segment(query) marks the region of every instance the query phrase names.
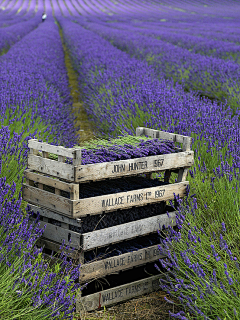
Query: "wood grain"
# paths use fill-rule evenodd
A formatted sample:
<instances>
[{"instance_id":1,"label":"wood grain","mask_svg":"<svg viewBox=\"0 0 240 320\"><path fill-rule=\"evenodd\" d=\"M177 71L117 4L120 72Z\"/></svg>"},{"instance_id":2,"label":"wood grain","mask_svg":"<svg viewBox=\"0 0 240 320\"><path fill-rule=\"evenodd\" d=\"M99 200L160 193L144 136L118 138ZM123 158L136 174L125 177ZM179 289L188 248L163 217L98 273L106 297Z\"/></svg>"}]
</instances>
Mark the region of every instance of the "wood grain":
<instances>
[{"instance_id":1,"label":"wood grain","mask_svg":"<svg viewBox=\"0 0 240 320\"><path fill-rule=\"evenodd\" d=\"M48 209L41 207L28 203L28 206L29 204L31 210L36 213L39 212L40 216L41 216L53 219L58 221L62 223L64 223L78 227L81 227L81 219L73 219L68 217L61 214L56 213Z\"/></svg>"},{"instance_id":2,"label":"wood grain","mask_svg":"<svg viewBox=\"0 0 240 320\"><path fill-rule=\"evenodd\" d=\"M169 226L176 226L176 212L174 211L169 213L169 218L166 213L152 217L147 218L115 226L83 234L82 237L83 244L82 247L84 251L90 250L97 247L102 247L111 244L134 238L138 236L142 236L150 233L155 232L160 229L164 224L166 228Z\"/></svg>"},{"instance_id":3,"label":"wood grain","mask_svg":"<svg viewBox=\"0 0 240 320\"><path fill-rule=\"evenodd\" d=\"M77 298L76 307L76 311L78 312L82 310L88 311L92 311L102 307L112 305L124 301L128 300L135 297L155 291L159 289L159 279L165 276L160 274L156 276L152 276L148 278L136 281L106 290L99 292L83 297L82 298L80 294Z\"/></svg>"},{"instance_id":4,"label":"wood grain","mask_svg":"<svg viewBox=\"0 0 240 320\"><path fill-rule=\"evenodd\" d=\"M186 151L188 152L183 152L168 154L153 156L137 158L128 160L124 160L109 162L93 164L77 166L75 169L75 182L95 181L112 177L117 178L117 177L130 176L135 174L156 172L188 166L192 166L194 163L194 151Z\"/></svg>"},{"instance_id":5,"label":"wood grain","mask_svg":"<svg viewBox=\"0 0 240 320\"><path fill-rule=\"evenodd\" d=\"M22 194L22 198L26 201L33 204L40 206L65 214L69 216L72 216L72 200L63 197L38 188L33 187L23 183Z\"/></svg>"},{"instance_id":6,"label":"wood grain","mask_svg":"<svg viewBox=\"0 0 240 320\"><path fill-rule=\"evenodd\" d=\"M73 248L77 250L81 249L81 242L80 244L81 239L81 235L80 234L73 231L67 230L58 226L42 221L39 221L40 227L43 228L46 224L46 229L44 230L43 237L49 240L52 240L59 243L61 245L64 240L65 245L69 245ZM30 217L30 221L31 223L35 221L36 220Z\"/></svg>"},{"instance_id":7,"label":"wood grain","mask_svg":"<svg viewBox=\"0 0 240 320\"><path fill-rule=\"evenodd\" d=\"M155 245L149 247L130 252L112 257L100 260L100 261L91 262L81 265L80 272L80 281L83 283L91 279L95 279L104 277L109 274L118 272L122 271L151 262L155 261L166 256L160 254L158 247L160 245Z\"/></svg>"},{"instance_id":8,"label":"wood grain","mask_svg":"<svg viewBox=\"0 0 240 320\"><path fill-rule=\"evenodd\" d=\"M26 169L24 172L25 179L26 178L45 185L59 189L63 191L64 191L76 194L75 195L75 199L78 199L79 197L79 184L69 183L63 182L58 179L54 179L50 177L47 177L42 174L36 173L29 169Z\"/></svg>"},{"instance_id":9,"label":"wood grain","mask_svg":"<svg viewBox=\"0 0 240 320\"><path fill-rule=\"evenodd\" d=\"M156 203L162 201L170 200L174 199L174 194L178 195L181 197L185 196L187 186L190 182L186 181L183 182L161 186L135 190L130 191L100 196L87 198L73 201L73 217L75 218L88 215L87 214L95 215L93 214L99 214L103 212L108 212L120 209L130 208L131 207L140 206L152 203Z\"/></svg>"},{"instance_id":10,"label":"wood grain","mask_svg":"<svg viewBox=\"0 0 240 320\"><path fill-rule=\"evenodd\" d=\"M28 140L28 147L37 150L39 150L55 154L62 156L65 156L70 158L74 158L75 150L75 148L66 148L62 146L55 146L44 142L40 142L36 139L32 139Z\"/></svg>"},{"instance_id":11,"label":"wood grain","mask_svg":"<svg viewBox=\"0 0 240 320\"><path fill-rule=\"evenodd\" d=\"M29 153L28 158L28 169L30 169L56 177L65 179L71 182L75 181L74 180L74 167L73 165L64 163L49 159L38 156Z\"/></svg>"}]
</instances>

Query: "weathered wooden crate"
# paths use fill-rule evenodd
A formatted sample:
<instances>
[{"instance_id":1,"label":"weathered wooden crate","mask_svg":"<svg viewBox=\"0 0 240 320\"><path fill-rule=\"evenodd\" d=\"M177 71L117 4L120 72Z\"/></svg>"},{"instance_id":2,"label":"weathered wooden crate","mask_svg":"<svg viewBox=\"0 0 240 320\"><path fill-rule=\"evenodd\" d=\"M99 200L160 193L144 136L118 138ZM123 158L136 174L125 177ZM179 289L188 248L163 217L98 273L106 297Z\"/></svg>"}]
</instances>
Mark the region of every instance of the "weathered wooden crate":
<instances>
[{"instance_id":1,"label":"weathered wooden crate","mask_svg":"<svg viewBox=\"0 0 240 320\"><path fill-rule=\"evenodd\" d=\"M23 191L22 189L23 200L27 201L30 203L41 206L70 217L77 218L83 217L89 215L93 215L100 214L104 212L109 212L120 209L126 209L132 207L145 205L174 199L174 194L179 194L180 198L185 195L188 181L179 182L177 183L152 187L141 189L98 196L81 199L79 199L79 185L70 183L63 182L58 179L43 176L43 175L26 170L24 174L27 182L23 184ZM66 195L61 195L61 191L70 191L71 198L76 196L77 200L68 199ZM49 191L43 190L43 185L55 188L55 194ZM34 186L34 182L38 182L38 184Z\"/></svg>"},{"instance_id":2,"label":"weathered wooden crate","mask_svg":"<svg viewBox=\"0 0 240 320\"><path fill-rule=\"evenodd\" d=\"M190 150L191 141L191 137L169 133L162 131L139 127L136 130L136 136L147 135L152 138L167 139L182 144L182 148L176 148L181 152L177 153L145 157L133 159L108 162L85 165L81 165L81 149L77 148L67 148L55 146L40 142L34 139L28 140L28 146L30 149L30 153L28 157L28 169L59 178L64 179L68 182L77 183L83 183L89 181L94 181L112 178L122 177L136 174L157 172L166 170L183 169L180 173L178 178L178 182L182 181L186 173L183 168L193 166L193 151ZM49 152L58 156L58 161L49 158ZM72 164L66 163L66 158L72 159ZM38 153L41 149L42 154Z\"/></svg>"},{"instance_id":3,"label":"weathered wooden crate","mask_svg":"<svg viewBox=\"0 0 240 320\"><path fill-rule=\"evenodd\" d=\"M90 250L103 247L150 234L155 233L164 225L165 227L177 225L175 217L176 213L169 205L167 208L168 214L166 213L151 217L118 225L111 227L81 234L70 230L70 226L75 226L79 227L81 224L81 220L72 219L43 208L40 208L34 205L30 205L31 210L41 215L43 221L39 221L41 227L46 226L43 236L38 242L38 246L43 246L55 252L59 252L59 249L63 241L76 250L68 250L68 255L79 263L82 263L80 277L80 281L84 283L92 279L102 278L110 274L115 273L148 263L155 261L162 257L159 252L158 248L158 244L119 255L90 262L84 263L84 255ZM60 222L58 226L53 224L53 220Z\"/></svg>"},{"instance_id":4,"label":"weathered wooden crate","mask_svg":"<svg viewBox=\"0 0 240 320\"><path fill-rule=\"evenodd\" d=\"M175 194L184 197L188 183L186 179L189 167L194 163L193 153L190 149L191 139L190 137L144 128L137 128L136 135L144 134L154 138L167 139L182 144L182 147L176 146L177 153L138 158L134 159L86 165L81 165L81 150L76 148L66 148L53 146L45 143L41 143L36 140L29 140L30 153L28 159L28 168L25 172L26 183L23 184L23 199L28 202L31 208L35 213L39 212L41 219L40 224L46 227L43 236L38 243L48 249L58 252L63 240L75 250L68 252L69 256L81 263L80 283L83 283L108 276L157 261L161 257L157 244L134 251L111 257L85 263L85 256L88 251L155 233L163 226L176 226L175 213L171 207L167 206L164 213L138 220L120 224L110 227L85 233L73 231L73 226L80 229L84 217L88 215L92 216L117 210L124 210L132 207L145 206L156 203L160 204L164 201L173 200ZM152 173L164 171L164 181L165 185L87 198L79 199L79 190L88 182L92 183L107 179L122 178L134 175L145 174L147 179L151 178ZM155 290L160 276L158 275L89 295L78 299L77 308L84 308L89 311L134 297ZM169 184L171 172L178 172L177 183ZM58 161L49 158L49 152L58 156ZM49 192L46 188L53 188L53 192Z\"/></svg>"}]
</instances>

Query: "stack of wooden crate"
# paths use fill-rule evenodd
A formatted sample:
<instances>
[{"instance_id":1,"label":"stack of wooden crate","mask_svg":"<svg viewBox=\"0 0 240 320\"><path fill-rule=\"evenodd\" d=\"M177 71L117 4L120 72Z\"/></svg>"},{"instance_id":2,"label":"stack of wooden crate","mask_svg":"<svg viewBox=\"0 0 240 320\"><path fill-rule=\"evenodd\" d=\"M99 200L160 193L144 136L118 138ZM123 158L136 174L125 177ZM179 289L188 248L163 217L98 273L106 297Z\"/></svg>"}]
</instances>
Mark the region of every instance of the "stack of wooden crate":
<instances>
[{"instance_id":1,"label":"stack of wooden crate","mask_svg":"<svg viewBox=\"0 0 240 320\"><path fill-rule=\"evenodd\" d=\"M160 275L155 275L129 283L124 283L124 272L129 269L135 268L157 260L161 257L158 250L158 244L130 252L89 262L85 261L85 256L88 251L119 243L151 234L156 233L160 226L175 226L175 212L169 205L162 214L85 233L76 232L83 224L83 217L99 215L104 213L157 203L161 205L163 201L174 200L174 194L184 197L188 183L186 178L189 167L193 165L194 158L193 153L190 149L191 137L140 127L136 129L136 136L146 135L152 138L172 140L176 143L176 153L152 156L126 160L85 165L81 165L81 148L66 148L47 144L33 139L28 142L30 150L28 158L28 168L25 172L26 181L23 185L23 199L27 201L33 211L40 214L41 226L47 225L44 233L38 244L50 250L58 252L63 240L75 250L70 253L71 258L77 258L81 265L80 283L84 283L121 272L123 280L120 286L110 288L106 290L78 297L77 310L83 308L89 311L150 292L158 288ZM79 191L87 184L93 184L97 181L117 178L122 179L135 175L143 175L147 179L151 179L152 173L164 172L164 185L130 191L79 199ZM177 183L169 183L171 172L178 172ZM48 153L58 155L57 160L50 159ZM73 160L69 163L69 158Z\"/></svg>"}]
</instances>

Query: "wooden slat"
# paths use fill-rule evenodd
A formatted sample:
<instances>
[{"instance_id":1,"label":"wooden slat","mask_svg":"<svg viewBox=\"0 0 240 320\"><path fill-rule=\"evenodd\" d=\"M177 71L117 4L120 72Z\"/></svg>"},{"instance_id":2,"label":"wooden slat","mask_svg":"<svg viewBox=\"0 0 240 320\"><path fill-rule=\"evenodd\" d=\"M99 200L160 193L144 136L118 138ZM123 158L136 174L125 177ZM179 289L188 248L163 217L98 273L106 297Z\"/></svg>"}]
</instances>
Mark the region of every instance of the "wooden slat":
<instances>
[{"instance_id":1,"label":"wooden slat","mask_svg":"<svg viewBox=\"0 0 240 320\"><path fill-rule=\"evenodd\" d=\"M164 181L165 183L169 183L170 178L172 171L170 170L166 170L164 176Z\"/></svg>"},{"instance_id":2,"label":"wooden slat","mask_svg":"<svg viewBox=\"0 0 240 320\"><path fill-rule=\"evenodd\" d=\"M61 252L60 250L61 244L54 242L44 238L41 238L37 240L36 245L42 247L46 248L55 252ZM78 255L79 255L77 250L69 249L67 252L65 248L64 252L70 257L75 260L76 259L78 259Z\"/></svg>"},{"instance_id":3,"label":"wooden slat","mask_svg":"<svg viewBox=\"0 0 240 320\"><path fill-rule=\"evenodd\" d=\"M52 179L54 178L44 176L41 174L35 173L28 169L27 168L24 172L24 175L26 179L32 180L39 183L44 184L48 186L56 188L67 192L74 193L76 198L78 198L79 194L78 189L79 191L79 186L78 184L70 183L63 182L57 179Z\"/></svg>"},{"instance_id":4,"label":"wooden slat","mask_svg":"<svg viewBox=\"0 0 240 320\"><path fill-rule=\"evenodd\" d=\"M23 199L24 200L33 204L45 207L58 212L63 213L69 216L72 216L72 200L63 197L34 187L27 185L23 183L22 195Z\"/></svg>"},{"instance_id":5,"label":"wooden slat","mask_svg":"<svg viewBox=\"0 0 240 320\"><path fill-rule=\"evenodd\" d=\"M138 296L149 293L156 290L160 289L159 284L159 279L165 277L161 273L160 275L154 276L140 280L136 281L106 290L82 297L81 295L77 297L76 308L77 313L82 310L88 311L92 311L100 308L106 306L112 305L120 302L125 301Z\"/></svg>"},{"instance_id":6,"label":"wooden slat","mask_svg":"<svg viewBox=\"0 0 240 320\"><path fill-rule=\"evenodd\" d=\"M48 152L44 151L42 151L43 158L48 158L49 157Z\"/></svg>"},{"instance_id":7,"label":"wooden slat","mask_svg":"<svg viewBox=\"0 0 240 320\"><path fill-rule=\"evenodd\" d=\"M82 265L80 269L80 281L83 283L91 279L95 279L104 277L109 274L125 270L151 262L155 261L161 258L165 257L165 255L161 255L158 248L159 245L155 245L149 247L130 252L98 261L87 263Z\"/></svg>"},{"instance_id":8,"label":"wooden slat","mask_svg":"<svg viewBox=\"0 0 240 320\"><path fill-rule=\"evenodd\" d=\"M74 167L73 165L64 163L49 159L38 156L32 154L28 154L28 169L30 169L56 177L65 179L72 182L74 181Z\"/></svg>"},{"instance_id":9,"label":"wooden slat","mask_svg":"<svg viewBox=\"0 0 240 320\"><path fill-rule=\"evenodd\" d=\"M62 223L66 223L77 227L81 227L81 219L73 219L68 217L61 214L56 213L48 209L44 208L41 207L41 208L35 205L28 203L28 206L29 204L31 210L36 213L39 212L40 216L41 216L53 219L58 221Z\"/></svg>"},{"instance_id":10,"label":"wooden slat","mask_svg":"<svg viewBox=\"0 0 240 320\"><path fill-rule=\"evenodd\" d=\"M174 211L169 213L169 218L167 214L163 214L152 217L139 220L119 225L99 230L83 234L83 250L85 251L93 249L93 248L105 246L109 244L115 243L130 239L150 233L155 232L161 228L159 227L165 225L165 227L172 226L176 226L176 212Z\"/></svg>"},{"instance_id":11,"label":"wooden slat","mask_svg":"<svg viewBox=\"0 0 240 320\"><path fill-rule=\"evenodd\" d=\"M81 149L77 148L75 148L75 158L73 160L73 165L76 166L81 165Z\"/></svg>"},{"instance_id":12,"label":"wooden slat","mask_svg":"<svg viewBox=\"0 0 240 320\"><path fill-rule=\"evenodd\" d=\"M168 154L153 156L132 159L101 163L85 165L75 167L75 182L81 183L81 182L94 180L92 181L104 179L111 177L116 177L129 176L135 174L155 172L159 171L163 171L167 169L173 169L193 165L194 161L194 151L186 151L188 152L183 152Z\"/></svg>"},{"instance_id":13,"label":"wooden slat","mask_svg":"<svg viewBox=\"0 0 240 320\"><path fill-rule=\"evenodd\" d=\"M61 190L56 188L55 189L55 194L61 196Z\"/></svg>"},{"instance_id":14,"label":"wooden slat","mask_svg":"<svg viewBox=\"0 0 240 320\"><path fill-rule=\"evenodd\" d=\"M171 140L175 142L176 140L176 134L166 132L158 130L151 129L147 128L144 128L144 135L146 135L152 138L157 138L162 139Z\"/></svg>"},{"instance_id":15,"label":"wooden slat","mask_svg":"<svg viewBox=\"0 0 240 320\"><path fill-rule=\"evenodd\" d=\"M58 155L65 156L70 158L74 158L75 150L75 148L65 148L62 146L55 146L44 142L40 142L35 139L32 139L28 140L28 147L37 150L39 150L51 153Z\"/></svg>"},{"instance_id":16,"label":"wooden slat","mask_svg":"<svg viewBox=\"0 0 240 320\"><path fill-rule=\"evenodd\" d=\"M34 186L34 181L30 180L27 178L26 179L26 184L32 186Z\"/></svg>"},{"instance_id":17,"label":"wooden slat","mask_svg":"<svg viewBox=\"0 0 240 320\"><path fill-rule=\"evenodd\" d=\"M34 149L30 148L29 154L32 154L37 155L38 153L38 151Z\"/></svg>"},{"instance_id":18,"label":"wooden slat","mask_svg":"<svg viewBox=\"0 0 240 320\"><path fill-rule=\"evenodd\" d=\"M70 199L73 200L78 200L79 198L79 184L72 184L72 187L73 191L71 191L70 195Z\"/></svg>"},{"instance_id":19,"label":"wooden slat","mask_svg":"<svg viewBox=\"0 0 240 320\"><path fill-rule=\"evenodd\" d=\"M190 137L184 137L183 146L183 151L187 151L191 150L191 144L192 138Z\"/></svg>"},{"instance_id":20,"label":"wooden slat","mask_svg":"<svg viewBox=\"0 0 240 320\"><path fill-rule=\"evenodd\" d=\"M31 170L28 169L24 171L24 177L30 180L44 184L50 187L57 188L64 191L69 192L74 192L74 186L80 186L77 184L63 182L57 179L49 178L51 177L46 177L41 174L36 173L31 171Z\"/></svg>"},{"instance_id":21,"label":"wooden slat","mask_svg":"<svg viewBox=\"0 0 240 320\"><path fill-rule=\"evenodd\" d=\"M61 245L64 239L65 245L69 245L73 248L77 250L79 250L81 246L80 239L81 239L81 235L80 234L73 231L67 230L58 226L45 222L41 221L37 222L40 223L40 227L43 228L46 224L46 229L44 230L43 237L49 240L52 240L59 243ZM34 222L36 220L30 217L30 223ZM71 240L71 242L68 241Z\"/></svg>"},{"instance_id":22,"label":"wooden slat","mask_svg":"<svg viewBox=\"0 0 240 320\"><path fill-rule=\"evenodd\" d=\"M141 127L141 128L144 132L144 135L151 136L149 137L156 138L170 140L171 140L178 143L184 143L184 142L186 138L191 139L191 137L185 136L183 135L170 133L158 130L157 130L146 128ZM185 149L184 151L186 151Z\"/></svg>"},{"instance_id":23,"label":"wooden slat","mask_svg":"<svg viewBox=\"0 0 240 320\"><path fill-rule=\"evenodd\" d=\"M144 135L144 127L137 127L136 130L136 136L139 136Z\"/></svg>"},{"instance_id":24,"label":"wooden slat","mask_svg":"<svg viewBox=\"0 0 240 320\"><path fill-rule=\"evenodd\" d=\"M187 167L185 168L181 168L179 171L178 175L177 182L182 182L186 181L187 176L189 168Z\"/></svg>"},{"instance_id":25,"label":"wooden slat","mask_svg":"<svg viewBox=\"0 0 240 320\"><path fill-rule=\"evenodd\" d=\"M61 162L65 163L65 157L61 155L58 155L58 161Z\"/></svg>"},{"instance_id":26,"label":"wooden slat","mask_svg":"<svg viewBox=\"0 0 240 320\"><path fill-rule=\"evenodd\" d=\"M87 198L73 201L73 217L75 218L88 215L89 214L93 215L116 210L129 208L135 206L140 206L161 201L165 201L174 199L174 194L178 195L181 197L185 196L186 188L189 183L188 181L178 183L160 186L141 189L118 193L100 196Z\"/></svg>"}]
</instances>

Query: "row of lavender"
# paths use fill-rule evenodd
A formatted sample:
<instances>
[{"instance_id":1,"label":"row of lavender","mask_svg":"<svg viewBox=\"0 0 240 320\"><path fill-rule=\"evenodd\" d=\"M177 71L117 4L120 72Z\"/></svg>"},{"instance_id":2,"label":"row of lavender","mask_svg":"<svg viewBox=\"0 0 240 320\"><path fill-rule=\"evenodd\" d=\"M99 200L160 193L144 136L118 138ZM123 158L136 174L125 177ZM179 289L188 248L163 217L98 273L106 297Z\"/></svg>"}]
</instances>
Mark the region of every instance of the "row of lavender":
<instances>
[{"instance_id":1,"label":"row of lavender","mask_svg":"<svg viewBox=\"0 0 240 320\"><path fill-rule=\"evenodd\" d=\"M142 20L142 14L146 18L159 20L159 13L166 18L162 20L175 21L180 18L186 21L193 20L205 17L212 19L211 11L215 3L209 3L209 5L205 6L201 3L195 3L192 7L191 3L182 2L176 1L176 7L172 6L169 7L168 3L155 1L147 2L146 3L140 0L129 1L117 0L119 1L105 0L92 0L87 3L83 0L68 0L62 1L49 0L45 1L41 0L37 1L33 0L29 2L28 0L23 0L13 3L10 0L3 1L0 9L6 16L17 14L17 16L23 15L23 16L37 12L47 11L47 14L51 14L52 8L56 15L60 15L70 17L75 15L92 16L103 16L108 17L113 15L118 18L125 19L127 15L129 17L134 16L140 20ZM216 14L221 16L230 15L234 17L237 11L237 4L231 0L231 4L222 0L218 3L217 12L216 11L216 7L214 7ZM179 6L183 9L178 8Z\"/></svg>"},{"instance_id":2,"label":"row of lavender","mask_svg":"<svg viewBox=\"0 0 240 320\"><path fill-rule=\"evenodd\" d=\"M122 131L131 133L137 125L141 125L187 135L194 137L193 149L196 154L196 166L189 177L191 184L191 194L178 216L178 225L183 230L179 234L172 230L172 237L175 247L174 254L169 250L169 267L173 270L174 282L171 278L171 287L164 283L162 287L179 298L180 301L187 305L191 313L200 318L202 316L209 317L217 312L220 320L224 313L223 309L219 310L219 301L227 299L226 292L233 290L235 298L224 307L228 314L234 319L237 306L236 302L239 292L237 285L238 277L229 277L229 268L232 274L236 274L238 265L235 258L238 248L234 247L230 250L223 236L227 229L226 238L232 242L237 241L238 237L235 227L239 225L239 214L238 210L239 196L238 190L239 186L238 172L240 167L239 156L239 140L240 128L238 115L234 115L230 107L204 98L200 98L192 92L186 93L181 85L174 86L172 81L166 81L163 77L159 79L158 71L144 62L131 57L113 46L97 34L65 19L59 18L66 43L69 49L76 69L79 73L79 82L84 93L89 115L94 121L103 134L115 135ZM120 37L112 37L115 32L100 25L88 25L88 27L114 41L119 41ZM128 45L131 37L130 33L124 32L125 40L124 45ZM215 232L209 240L209 233ZM223 228L221 231L221 224L224 220ZM206 218L210 222L206 226ZM180 276L181 272L187 276ZM224 259L224 265L220 259Z\"/></svg>"},{"instance_id":3,"label":"row of lavender","mask_svg":"<svg viewBox=\"0 0 240 320\"><path fill-rule=\"evenodd\" d=\"M193 53L188 50L149 36L145 36L135 32L128 32L123 24L123 29L116 29L97 23L89 23L81 22L81 24L90 29L97 32L108 40L120 49L139 59L148 61L149 65L152 65L157 73L162 76L174 79L175 81L182 82L185 88L189 90L193 89L211 97L217 98L224 102L225 100L231 105L234 110L237 110L240 100L240 89L238 84L240 77L240 68L239 64L229 61L225 61L218 58L204 56L198 53ZM110 25L115 26L114 23Z\"/></svg>"},{"instance_id":4,"label":"row of lavender","mask_svg":"<svg viewBox=\"0 0 240 320\"><path fill-rule=\"evenodd\" d=\"M159 28L152 31L146 23L145 30L137 28L133 28L133 32L137 32L145 36L153 36L154 38L162 40L173 44L186 49L194 53L199 53L205 55L213 56L217 58L226 59L232 60L238 63L240 56L240 45L226 41L226 36L224 33L224 41L215 40L215 34L213 31L211 34L211 38L209 39L186 33L182 32L179 34L179 30L175 29L163 28ZM239 43L239 38L237 35L232 35L237 38ZM229 41L229 37L227 40Z\"/></svg>"},{"instance_id":5,"label":"row of lavender","mask_svg":"<svg viewBox=\"0 0 240 320\"><path fill-rule=\"evenodd\" d=\"M203 18L208 18L206 21L213 20L213 16L211 12L214 8L215 14L214 19L218 16L224 19L226 15L230 15L232 18L237 17L236 13L238 9L238 4L232 1L227 3L222 0L218 4L217 9L213 2L205 6L201 2L194 3L194 0L189 3L176 1L176 7L167 5L169 4L167 3L155 1L147 2L146 3L140 0L129 1L117 0L119 1L105 0L92 0L87 3L83 0L67 0L62 2L54 0L50 0L46 1L40 0L39 1L33 0L29 2L25 0L13 3L9 0L5 0L0 8L5 14L14 15L12 14L23 15L33 14L37 12L47 11L47 14L52 14L52 10L58 17L59 15L68 17L81 15L86 16L103 16L108 17L114 15L115 18L122 19L131 18L134 16L135 19L142 20L142 15L146 19L159 21L159 15L164 16L163 21L176 21L180 19L187 21L203 20Z\"/></svg>"},{"instance_id":6,"label":"row of lavender","mask_svg":"<svg viewBox=\"0 0 240 320\"><path fill-rule=\"evenodd\" d=\"M28 21L24 22L18 22L8 27L0 29L0 53L6 49L7 48L11 46L15 43L21 39L39 25L39 17L35 17L37 18L33 18Z\"/></svg>"},{"instance_id":7,"label":"row of lavender","mask_svg":"<svg viewBox=\"0 0 240 320\"><path fill-rule=\"evenodd\" d=\"M1 241L1 271L5 265L9 266L13 275L8 285L8 294L12 295L11 304L8 299L1 299L0 310L0 316L7 319L12 311L12 316L19 317L24 311L24 319L41 318L48 318L65 319L73 317L74 303L78 287L75 282L79 274L79 268L75 268L64 260L61 268L51 270L41 257L41 250L34 249L34 245L42 233L38 226L28 226L28 216L24 215L21 193L22 172L26 169L28 148L27 144L28 138L37 138L46 141L71 147L77 143L77 138L74 126L74 118L71 114L71 101L67 75L64 60L64 54L58 28L53 19L49 19L46 23L41 25L32 32L33 27L37 27L37 18L22 24L23 38L9 49L7 54L0 57L0 71L1 77L0 96L0 199L1 215L0 219ZM0 282L4 281L4 271ZM28 26L24 32L24 25Z\"/></svg>"}]
</instances>

